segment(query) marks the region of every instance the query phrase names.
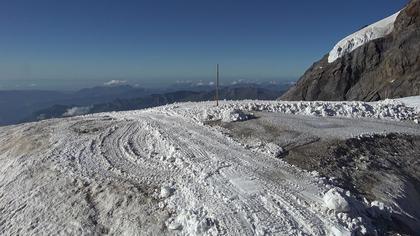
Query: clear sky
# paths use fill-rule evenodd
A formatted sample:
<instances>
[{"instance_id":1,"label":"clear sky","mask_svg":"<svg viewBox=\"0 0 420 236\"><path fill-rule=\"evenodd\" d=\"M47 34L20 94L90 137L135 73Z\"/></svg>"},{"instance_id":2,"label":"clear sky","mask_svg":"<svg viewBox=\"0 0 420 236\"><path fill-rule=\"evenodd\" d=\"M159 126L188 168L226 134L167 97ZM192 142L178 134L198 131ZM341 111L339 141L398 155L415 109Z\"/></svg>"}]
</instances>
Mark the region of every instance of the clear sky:
<instances>
[{"instance_id":1,"label":"clear sky","mask_svg":"<svg viewBox=\"0 0 420 236\"><path fill-rule=\"evenodd\" d=\"M407 1L403 0L292 0L288 1L272 0L136 0L0 0L0 89L21 88L72 88L97 85L113 79L124 80L144 86L166 85L179 80L210 79L214 73L214 65L220 62L224 79L281 79L288 80L299 77L314 61L319 59L331 49L338 40L362 27L392 14L401 9Z\"/></svg>"}]
</instances>

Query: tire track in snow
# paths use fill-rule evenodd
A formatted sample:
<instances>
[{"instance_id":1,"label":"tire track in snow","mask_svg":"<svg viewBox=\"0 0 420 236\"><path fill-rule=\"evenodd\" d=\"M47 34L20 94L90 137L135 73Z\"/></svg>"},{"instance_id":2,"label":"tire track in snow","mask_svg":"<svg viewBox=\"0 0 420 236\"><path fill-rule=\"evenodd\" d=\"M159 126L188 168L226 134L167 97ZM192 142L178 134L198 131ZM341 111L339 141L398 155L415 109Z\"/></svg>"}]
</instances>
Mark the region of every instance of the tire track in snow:
<instances>
[{"instance_id":1,"label":"tire track in snow","mask_svg":"<svg viewBox=\"0 0 420 236\"><path fill-rule=\"evenodd\" d=\"M200 172L207 169L199 162L208 159L212 156L218 156L219 160L234 162L237 169L230 173L225 172L225 176L219 174L210 176L214 179L216 176L221 179L212 186L217 191L223 192L227 190L238 188L238 186L228 182L232 177L237 176L241 178L248 178L258 180L254 182L263 182L267 179L260 180L254 175L258 173L258 169L254 166L262 166L258 159L267 159L267 156L259 155L249 156L249 153L245 154L243 148L239 146L237 147L229 141L222 139L222 142L218 139L206 137L216 135L210 132L208 128L194 125L189 122L183 123L178 122L183 119L179 117L171 117L167 115L156 116L155 121L163 123L162 127L164 127L168 134L175 133L178 135L171 141L178 144L183 143L186 150L182 149L187 156L192 153L201 156L200 160L195 159L193 165L199 166ZM240 201L237 205L238 210L244 211L245 217L250 223L253 234L258 233L256 228L264 225L266 220L272 218L273 210L287 213L287 216L270 225L266 225L262 227L268 230L284 227L288 229L300 227L301 232L314 235L325 234L326 229L322 227L325 223L333 225L335 223L319 219L318 214L312 211L305 210L309 205L301 205L296 199L300 196L295 196L295 199L290 198L287 193L291 192L293 185L286 185L287 188L278 184L273 189L261 187L262 189L257 193L263 195L267 192L275 196L277 202L276 209L266 209L259 198L241 193L240 186L238 191L228 193L225 195L240 195ZM200 140L204 140L210 148L205 150L213 151L213 153L202 153L203 146ZM258 216L253 221L251 218L256 216L255 212L259 212L264 220L258 220ZM193 132L194 137L184 137L183 135L189 132L190 136ZM256 225L255 220L261 225ZM150 113L148 117L153 117ZM222 212L226 213L225 208ZM223 171L233 168L227 168ZM208 167L215 168L210 165ZM224 214L220 211L219 214ZM294 219L291 222L290 218ZM246 184L252 183L252 181Z\"/></svg>"},{"instance_id":2,"label":"tire track in snow","mask_svg":"<svg viewBox=\"0 0 420 236\"><path fill-rule=\"evenodd\" d=\"M121 113L114 119L106 120L100 115L90 116L89 124L77 117L68 124L64 121L58 124L59 131L52 137L52 141L58 142L52 149L52 158L65 170L69 170L76 176L81 176L92 179L118 179L125 182L147 184L151 186L169 186L175 190L170 196L160 199L163 209L171 212L166 227L176 229L169 234L186 235L190 234L229 235L263 235L267 234L294 235L326 235L331 227L339 225L335 219L323 213L318 199L325 188L310 176L280 161L263 154L248 150L236 142L211 128L192 121L171 111L148 110L132 113ZM179 229L173 222L183 225Z\"/></svg>"}]
</instances>

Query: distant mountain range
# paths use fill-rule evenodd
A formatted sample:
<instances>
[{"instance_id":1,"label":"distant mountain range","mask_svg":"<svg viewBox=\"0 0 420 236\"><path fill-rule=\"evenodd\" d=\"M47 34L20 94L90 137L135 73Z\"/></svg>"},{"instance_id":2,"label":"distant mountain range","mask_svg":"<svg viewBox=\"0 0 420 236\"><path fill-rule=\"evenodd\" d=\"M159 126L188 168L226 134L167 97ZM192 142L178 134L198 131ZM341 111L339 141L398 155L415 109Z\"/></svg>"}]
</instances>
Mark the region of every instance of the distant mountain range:
<instances>
[{"instance_id":1,"label":"distant mountain range","mask_svg":"<svg viewBox=\"0 0 420 236\"><path fill-rule=\"evenodd\" d=\"M55 118L101 112L130 110L146 108L177 102L214 100L214 86L207 84L176 84L166 89L149 89L134 87L129 85L107 86L103 86L88 88L73 92L49 91L0 91L0 125L8 125L51 118ZM221 99L235 100L250 99L271 100L275 99L285 92L291 83L278 83L268 82L259 84L247 83L239 83L221 87L220 94Z\"/></svg>"},{"instance_id":2,"label":"distant mountain range","mask_svg":"<svg viewBox=\"0 0 420 236\"><path fill-rule=\"evenodd\" d=\"M123 86L107 86L84 89L75 92L59 91L24 90L18 91L0 91L0 125L6 125L19 123L24 120L26 120L39 110L41 109L45 109L54 105L68 106L69 105L76 104L79 106L88 106L97 103L109 102L116 99L127 99L149 95L155 91L149 91L142 88L136 88L126 85Z\"/></svg>"}]
</instances>

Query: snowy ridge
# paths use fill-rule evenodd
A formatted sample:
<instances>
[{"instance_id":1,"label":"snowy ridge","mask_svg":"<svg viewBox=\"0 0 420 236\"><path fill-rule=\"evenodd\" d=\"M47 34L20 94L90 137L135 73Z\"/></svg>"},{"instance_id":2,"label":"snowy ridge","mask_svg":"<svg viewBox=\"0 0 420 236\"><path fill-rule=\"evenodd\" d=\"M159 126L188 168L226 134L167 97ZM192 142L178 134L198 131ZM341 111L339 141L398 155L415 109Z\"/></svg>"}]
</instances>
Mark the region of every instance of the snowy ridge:
<instances>
[{"instance_id":1,"label":"snowy ridge","mask_svg":"<svg viewBox=\"0 0 420 236\"><path fill-rule=\"evenodd\" d=\"M413 120L417 114L417 108L405 105L403 101L393 100L387 100L376 102L361 102L357 101L343 102L323 102L319 101L311 102L297 102L275 101L259 101L247 100L245 101L228 101L222 102L220 107L214 107L212 102L192 103L185 103L180 106L176 104L161 107L156 109L170 110L183 116L192 118L197 121L219 120L228 121L230 116L230 121L235 121L247 119L243 114L235 114L235 111L243 111L252 112L256 111L275 112L300 115L321 116L330 116L348 118L368 118L392 120Z\"/></svg>"},{"instance_id":2,"label":"snowy ridge","mask_svg":"<svg viewBox=\"0 0 420 236\"><path fill-rule=\"evenodd\" d=\"M375 39L381 38L389 34L393 31L394 27L394 23L396 19L400 12L395 13L395 14L366 27L350 35L343 39L335 45L333 49L329 52L328 62L331 63L344 55L349 53L361 46Z\"/></svg>"}]
</instances>

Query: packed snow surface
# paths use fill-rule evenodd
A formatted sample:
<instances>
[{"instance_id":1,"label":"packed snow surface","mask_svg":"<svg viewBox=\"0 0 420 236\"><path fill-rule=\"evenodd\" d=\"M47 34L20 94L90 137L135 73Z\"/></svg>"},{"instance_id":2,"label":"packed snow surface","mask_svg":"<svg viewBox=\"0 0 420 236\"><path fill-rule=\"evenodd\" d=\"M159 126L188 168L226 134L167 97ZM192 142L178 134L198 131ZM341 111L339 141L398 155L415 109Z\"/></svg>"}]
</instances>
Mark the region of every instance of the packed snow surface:
<instances>
[{"instance_id":1,"label":"packed snow surface","mask_svg":"<svg viewBox=\"0 0 420 236\"><path fill-rule=\"evenodd\" d=\"M57 119L0 128L0 235L24 234L45 235L52 234L187 235L349 235L353 232L364 232L369 228L356 211L351 211L352 205L349 196L343 197L326 179L299 169L275 158L274 154L282 149L275 147L275 151L260 152L248 149L213 127L204 124L214 121L235 122L250 118L247 114L257 111L279 112L300 115L332 116L356 118L410 119L414 109L394 101L371 103L349 102L282 102L242 101L238 102L222 102L218 108L209 102L175 104L146 110L104 113L64 119Z\"/></svg>"},{"instance_id":2,"label":"packed snow surface","mask_svg":"<svg viewBox=\"0 0 420 236\"><path fill-rule=\"evenodd\" d=\"M420 96L412 96L410 97L406 97L398 99L395 100L398 101L402 103L407 106L413 107L416 108L420 113Z\"/></svg>"},{"instance_id":3,"label":"packed snow surface","mask_svg":"<svg viewBox=\"0 0 420 236\"><path fill-rule=\"evenodd\" d=\"M384 37L392 32L394 28L394 23L396 19L400 12L395 13L395 14L366 27L346 37L337 43L329 54L328 60L329 64L333 62L344 55L349 53L361 46L373 40Z\"/></svg>"}]
</instances>

